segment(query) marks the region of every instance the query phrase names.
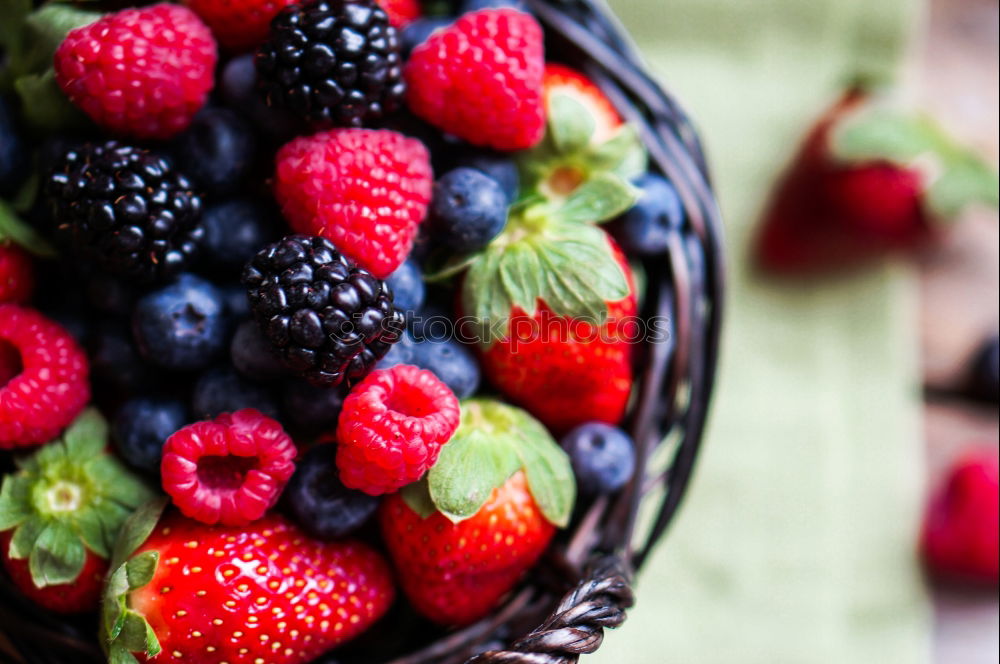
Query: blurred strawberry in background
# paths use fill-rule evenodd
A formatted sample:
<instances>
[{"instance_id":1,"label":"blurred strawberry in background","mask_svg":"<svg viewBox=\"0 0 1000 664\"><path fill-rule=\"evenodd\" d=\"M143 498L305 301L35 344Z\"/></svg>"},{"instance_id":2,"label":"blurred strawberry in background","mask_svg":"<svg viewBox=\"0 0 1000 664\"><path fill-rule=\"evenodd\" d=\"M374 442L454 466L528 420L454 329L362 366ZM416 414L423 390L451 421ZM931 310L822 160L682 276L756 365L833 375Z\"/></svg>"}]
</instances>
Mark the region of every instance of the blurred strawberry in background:
<instances>
[{"instance_id":1,"label":"blurred strawberry in background","mask_svg":"<svg viewBox=\"0 0 1000 664\"><path fill-rule=\"evenodd\" d=\"M815 125L771 197L755 246L757 265L767 273L788 275L821 274L856 266L893 252L912 250L928 242L968 204L998 205L997 173L972 153L952 141L928 118L888 109L857 88L846 93Z\"/></svg>"},{"instance_id":2,"label":"blurred strawberry in background","mask_svg":"<svg viewBox=\"0 0 1000 664\"><path fill-rule=\"evenodd\" d=\"M944 484L932 497L925 519L922 540L923 556L929 572L938 578L995 587L1000 581L1000 478L1000 469L996 447L970 450L955 463L947 474Z\"/></svg>"}]
</instances>

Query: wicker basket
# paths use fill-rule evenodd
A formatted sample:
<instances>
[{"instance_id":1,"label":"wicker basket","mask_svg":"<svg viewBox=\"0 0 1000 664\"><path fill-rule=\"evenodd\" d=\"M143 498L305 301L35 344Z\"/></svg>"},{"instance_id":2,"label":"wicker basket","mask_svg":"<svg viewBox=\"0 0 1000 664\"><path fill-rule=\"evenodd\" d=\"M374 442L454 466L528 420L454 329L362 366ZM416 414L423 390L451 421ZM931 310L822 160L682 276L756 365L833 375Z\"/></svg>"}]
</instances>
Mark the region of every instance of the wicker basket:
<instances>
[{"instance_id":1,"label":"wicker basket","mask_svg":"<svg viewBox=\"0 0 1000 664\"><path fill-rule=\"evenodd\" d=\"M685 492L700 443L716 368L724 278L720 220L699 141L683 110L651 78L637 52L606 7L593 0L525 0L546 29L548 57L578 66L601 87L626 120L638 126L654 167L674 182L686 209L687 225L672 237L668 256L644 262L648 291L642 316L669 321L669 333L661 342L646 344L638 354L637 395L627 424L637 444L637 468L633 480L618 496L601 498L583 507L574 522L576 528L557 541L529 578L491 616L457 632L439 632L407 615L392 613L360 640L319 660L325 664L463 664L568 664L601 646L604 628L620 626L633 602L632 579L670 523ZM0 630L28 664L83 664L105 660L95 639L96 619L91 616L70 620L48 614L22 598L0 573ZM637 533L637 510L644 499L654 503L652 521Z\"/></svg>"}]
</instances>

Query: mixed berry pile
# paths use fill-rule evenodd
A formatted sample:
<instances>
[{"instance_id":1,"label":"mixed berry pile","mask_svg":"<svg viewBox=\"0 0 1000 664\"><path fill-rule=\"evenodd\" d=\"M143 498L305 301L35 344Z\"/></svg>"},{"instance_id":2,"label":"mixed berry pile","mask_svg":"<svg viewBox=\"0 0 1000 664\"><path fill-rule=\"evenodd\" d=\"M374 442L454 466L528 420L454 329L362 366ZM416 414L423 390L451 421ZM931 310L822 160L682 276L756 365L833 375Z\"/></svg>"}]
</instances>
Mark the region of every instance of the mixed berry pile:
<instances>
[{"instance_id":1,"label":"mixed berry pile","mask_svg":"<svg viewBox=\"0 0 1000 664\"><path fill-rule=\"evenodd\" d=\"M306 662L364 632L390 610L453 629L489 615L590 499L622 490L634 472L634 443L620 427L628 413L640 326L641 259L663 255L685 215L676 189L649 166L638 134L576 63L547 61L544 30L526 8L508 0L421 3L409 0L183 0L177 3L14 3L4 19L0 117L0 540L5 572L24 595L51 611L97 615L104 646L115 664L160 658L196 662Z\"/></svg>"}]
</instances>

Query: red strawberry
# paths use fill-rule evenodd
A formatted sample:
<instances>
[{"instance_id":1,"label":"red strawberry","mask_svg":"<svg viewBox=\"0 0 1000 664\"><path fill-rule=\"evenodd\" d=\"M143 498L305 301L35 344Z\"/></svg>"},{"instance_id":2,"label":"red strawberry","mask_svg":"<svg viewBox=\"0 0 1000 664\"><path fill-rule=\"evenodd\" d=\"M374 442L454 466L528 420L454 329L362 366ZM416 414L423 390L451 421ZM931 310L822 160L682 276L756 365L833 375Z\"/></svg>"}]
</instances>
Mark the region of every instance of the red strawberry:
<instances>
[{"instance_id":1,"label":"red strawberry","mask_svg":"<svg viewBox=\"0 0 1000 664\"><path fill-rule=\"evenodd\" d=\"M544 49L542 28L529 14L511 9L485 9L465 14L451 25L437 31L413 50L404 71L407 88L407 102L414 113L443 131L476 145L509 151L532 147L541 141L545 130L545 112L543 100Z\"/></svg>"},{"instance_id":2,"label":"red strawberry","mask_svg":"<svg viewBox=\"0 0 1000 664\"><path fill-rule=\"evenodd\" d=\"M158 521L162 501L140 510L123 531L105 594L102 630L112 661L126 661L127 652L139 653L140 661L181 660L195 664L304 663L360 634L387 611L395 595L388 568L379 554L360 542L349 540L322 542L311 539L282 517L274 514L245 527L208 526L173 513Z\"/></svg>"},{"instance_id":3,"label":"red strawberry","mask_svg":"<svg viewBox=\"0 0 1000 664\"><path fill-rule=\"evenodd\" d=\"M600 231L628 285L627 296L607 303L607 320L599 323L557 314L542 300L532 316L518 306L510 311L509 332L482 352L482 361L487 376L509 399L528 410L554 431L561 434L582 423L596 420L616 425L622 419L632 387L632 345L636 340L637 303L631 270L622 252L610 237Z\"/></svg>"},{"instance_id":4,"label":"red strawberry","mask_svg":"<svg viewBox=\"0 0 1000 664\"><path fill-rule=\"evenodd\" d=\"M163 3L155 5L108 14L93 23L70 31L54 56L55 78L61 90L97 124L111 131L140 138L167 139L184 130L198 110L203 106L214 83L214 71L217 59L215 42L208 27L188 8Z\"/></svg>"},{"instance_id":5,"label":"red strawberry","mask_svg":"<svg viewBox=\"0 0 1000 664\"><path fill-rule=\"evenodd\" d=\"M944 484L932 498L925 518L922 541L924 558L931 572L942 577L994 586L1000 583L1000 467L995 449L970 451L951 468Z\"/></svg>"},{"instance_id":6,"label":"red strawberry","mask_svg":"<svg viewBox=\"0 0 1000 664\"><path fill-rule=\"evenodd\" d=\"M954 215L964 204L978 200L996 205L995 177L983 163L959 147L949 146L949 139L922 119L905 117L866 107L866 96L853 90L834 105L810 132L793 163L775 189L756 243L756 258L761 268L776 274L820 273L853 266L894 251L911 249L934 237L936 221ZM934 179L919 164L933 161L942 174Z\"/></svg>"},{"instance_id":7,"label":"red strawberry","mask_svg":"<svg viewBox=\"0 0 1000 664\"><path fill-rule=\"evenodd\" d=\"M327 237L344 253L379 278L385 278L401 264L411 249L418 226L424 219L431 196L433 178L428 151L419 141L389 130L337 129L295 139L281 148L277 155L274 188L275 195L288 222L296 232Z\"/></svg>"},{"instance_id":8,"label":"red strawberry","mask_svg":"<svg viewBox=\"0 0 1000 664\"><path fill-rule=\"evenodd\" d=\"M537 560L552 538L556 525L565 526L572 508L574 488L570 461L543 427L524 412L492 400L474 399L463 402L462 425L428 475L426 484L409 485L401 493L388 496L380 508L380 522L383 536L398 571L401 585L412 605L423 615L440 624L465 625L487 614Z\"/></svg>"},{"instance_id":9,"label":"red strawberry","mask_svg":"<svg viewBox=\"0 0 1000 664\"><path fill-rule=\"evenodd\" d=\"M298 0L182 0L182 4L191 8L211 29L215 37L222 46L231 51L242 51L252 49L264 41L268 34L270 23L280 10L289 5L293 4Z\"/></svg>"},{"instance_id":10,"label":"red strawberry","mask_svg":"<svg viewBox=\"0 0 1000 664\"><path fill-rule=\"evenodd\" d=\"M545 67L544 80L544 89L547 109L552 113L553 97L560 95L566 95L585 109L594 121L595 129L591 138L592 142L601 143L613 136L622 123L620 116L610 101L598 87L591 80L581 73L564 65L549 62Z\"/></svg>"},{"instance_id":11,"label":"red strawberry","mask_svg":"<svg viewBox=\"0 0 1000 664\"><path fill-rule=\"evenodd\" d=\"M79 416L58 441L48 443L29 456L18 459L18 471L4 477L0 494L0 548L3 564L15 585L28 597L43 607L63 614L96 610L113 542L122 523L135 506L149 499L151 492L107 451L107 426L96 411L90 410Z\"/></svg>"},{"instance_id":12,"label":"red strawberry","mask_svg":"<svg viewBox=\"0 0 1000 664\"><path fill-rule=\"evenodd\" d=\"M17 245L7 241L0 241L0 302L14 302L21 303L28 300L34 288L34 271L32 261L29 255Z\"/></svg>"}]
</instances>

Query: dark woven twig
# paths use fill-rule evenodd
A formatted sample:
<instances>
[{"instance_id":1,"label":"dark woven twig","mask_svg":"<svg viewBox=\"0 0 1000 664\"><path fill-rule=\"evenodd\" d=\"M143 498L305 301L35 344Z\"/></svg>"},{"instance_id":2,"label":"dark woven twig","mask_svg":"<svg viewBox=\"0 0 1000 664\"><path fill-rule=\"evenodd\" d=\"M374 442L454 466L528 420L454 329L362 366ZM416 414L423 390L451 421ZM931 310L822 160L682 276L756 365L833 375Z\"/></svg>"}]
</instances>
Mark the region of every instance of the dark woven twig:
<instances>
[{"instance_id":1,"label":"dark woven twig","mask_svg":"<svg viewBox=\"0 0 1000 664\"><path fill-rule=\"evenodd\" d=\"M671 240L667 256L643 262L648 284L642 316L668 321L668 336L643 346L637 357L636 399L627 425L637 444L637 468L633 480L617 497L597 499L576 522L578 526L564 547L555 547L539 570L490 617L429 643L424 639L407 655L334 654L334 662L416 664L569 664L600 647L604 628L620 626L633 600L630 580L669 525L687 488L703 430L715 376L723 298L724 274L720 220L700 142L685 114L651 77L621 27L598 0L525 0L546 28L548 56L580 68L605 91L625 119L638 127L654 168L674 182L686 210L687 223ZM103 659L95 642L93 620L69 621L49 614L20 598L7 579L0 575L0 628L29 664L85 664ZM645 499L660 502L643 537L636 538L638 506ZM672 446L666 468L650 468L653 452L669 439ZM505 637L511 631L529 634L512 642ZM587 559L596 561L583 572Z\"/></svg>"}]
</instances>

